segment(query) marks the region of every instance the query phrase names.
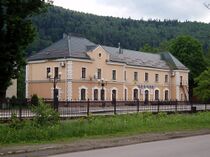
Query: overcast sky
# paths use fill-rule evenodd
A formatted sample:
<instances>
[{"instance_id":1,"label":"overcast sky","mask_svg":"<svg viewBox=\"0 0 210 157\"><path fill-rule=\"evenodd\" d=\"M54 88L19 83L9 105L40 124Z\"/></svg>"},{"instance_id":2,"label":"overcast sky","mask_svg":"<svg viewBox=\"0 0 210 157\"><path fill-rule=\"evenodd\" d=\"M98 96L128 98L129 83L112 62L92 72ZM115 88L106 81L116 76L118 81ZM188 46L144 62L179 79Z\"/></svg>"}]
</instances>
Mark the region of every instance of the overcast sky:
<instances>
[{"instance_id":1,"label":"overcast sky","mask_svg":"<svg viewBox=\"0 0 210 157\"><path fill-rule=\"evenodd\" d=\"M209 4L210 0L54 0L54 5L61 6L65 8L82 12L95 14L98 15L109 16L129 18L136 19L162 19L160 20L167 19L176 19L182 21L200 21L210 23L210 10L205 7L204 3Z\"/></svg>"}]
</instances>

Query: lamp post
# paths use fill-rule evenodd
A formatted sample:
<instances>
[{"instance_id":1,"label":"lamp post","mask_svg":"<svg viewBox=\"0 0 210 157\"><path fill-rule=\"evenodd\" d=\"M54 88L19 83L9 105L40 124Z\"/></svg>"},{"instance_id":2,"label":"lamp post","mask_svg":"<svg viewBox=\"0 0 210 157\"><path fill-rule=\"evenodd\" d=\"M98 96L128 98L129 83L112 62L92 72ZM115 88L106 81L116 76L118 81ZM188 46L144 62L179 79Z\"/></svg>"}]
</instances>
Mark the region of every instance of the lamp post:
<instances>
[{"instance_id":1,"label":"lamp post","mask_svg":"<svg viewBox=\"0 0 210 157\"><path fill-rule=\"evenodd\" d=\"M104 103L105 97L104 86L108 85L107 84L107 82L106 80L105 82L103 77L102 79L98 81L99 86L103 87L102 88L100 93L101 95L101 99L103 102L102 103L102 107L105 107L105 101Z\"/></svg>"},{"instance_id":2,"label":"lamp post","mask_svg":"<svg viewBox=\"0 0 210 157\"><path fill-rule=\"evenodd\" d=\"M58 111L58 106L59 102L58 99L58 95L59 93L57 88L56 87L58 81L60 80L61 76L62 73L60 72L59 71L58 75L54 75L54 77L52 77L52 73L50 73L48 74L49 80L53 81L53 106L56 111Z\"/></svg>"}]
</instances>

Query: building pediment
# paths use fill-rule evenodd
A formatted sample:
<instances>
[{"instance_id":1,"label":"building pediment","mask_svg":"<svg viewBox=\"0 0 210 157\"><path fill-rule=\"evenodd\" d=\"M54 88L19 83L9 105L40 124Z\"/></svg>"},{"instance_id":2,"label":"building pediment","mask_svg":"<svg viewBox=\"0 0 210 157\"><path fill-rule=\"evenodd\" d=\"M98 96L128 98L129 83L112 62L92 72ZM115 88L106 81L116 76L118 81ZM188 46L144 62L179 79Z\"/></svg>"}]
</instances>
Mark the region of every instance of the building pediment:
<instances>
[{"instance_id":1,"label":"building pediment","mask_svg":"<svg viewBox=\"0 0 210 157\"><path fill-rule=\"evenodd\" d=\"M98 46L94 48L94 49L87 52L87 54L91 59L92 60L97 60L104 61L105 62L110 60L110 54L100 45L98 45Z\"/></svg>"}]
</instances>

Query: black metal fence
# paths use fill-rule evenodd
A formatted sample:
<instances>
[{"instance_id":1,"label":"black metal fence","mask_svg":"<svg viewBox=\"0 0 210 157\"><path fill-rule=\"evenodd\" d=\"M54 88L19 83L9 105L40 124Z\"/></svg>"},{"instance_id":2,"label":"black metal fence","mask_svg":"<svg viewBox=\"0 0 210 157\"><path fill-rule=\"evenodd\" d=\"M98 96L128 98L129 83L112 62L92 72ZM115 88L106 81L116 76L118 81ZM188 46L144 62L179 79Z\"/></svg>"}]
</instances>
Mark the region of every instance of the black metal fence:
<instances>
[{"instance_id":1,"label":"black metal fence","mask_svg":"<svg viewBox=\"0 0 210 157\"><path fill-rule=\"evenodd\" d=\"M57 109L59 113L61 118L70 118L87 116L92 115L104 115L125 114L139 112L188 112L205 111L210 110L210 102L200 102L178 101L148 101L148 102L136 100L134 101L94 101L89 100L85 101L60 101ZM14 114L21 119L28 118L32 118L36 115L32 111L31 107L32 107L31 101L27 99L22 100L16 100L15 102L8 100L0 101L0 120L7 120L11 119L12 115ZM44 100L46 104L47 104L53 107L53 100Z\"/></svg>"}]
</instances>

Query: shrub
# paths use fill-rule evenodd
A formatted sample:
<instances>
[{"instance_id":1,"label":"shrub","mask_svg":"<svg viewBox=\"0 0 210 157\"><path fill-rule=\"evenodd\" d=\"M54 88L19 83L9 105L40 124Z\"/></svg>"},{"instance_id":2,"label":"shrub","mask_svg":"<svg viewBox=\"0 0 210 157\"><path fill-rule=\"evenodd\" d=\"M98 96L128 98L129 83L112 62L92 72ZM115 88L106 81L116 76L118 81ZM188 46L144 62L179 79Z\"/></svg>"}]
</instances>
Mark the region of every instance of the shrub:
<instances>
[{"instance_id":1,"label":"shrub","mask_svg":"<svg viewBox=\"0 0 210 157\"><path fill-rule=\"evenodd\" d=\"M37 106L33 106L32 110L35 114L35 116L33 120L35 125L40 126L50 126L55 125L59 123L59 113L53 109L48 105L46 104L41 100L39 100Z\"/></svg>"},{"instance_id":2,"label":"shrub","mask_svg":"<svg viewBox=\"0 0 210 157\"><path fill-rule=\"evenodd\" d=\"M22 123L18 117L17 117L16 113L12 113L11 118L11 122L10 120L9 127L11 128L18 129L22 128L23 124L24 126L23 121Z\"/></svg>"},{"instance_id":3,"label":"shrub","mask_svg":"<svg viewBox=\"0 0 210 157\"><path fill-rule=\"evenodd\" d=\"M12 96L10 100L9 99L10 102L10 104L13 108L16 104L17 106L17 98L14 96Z\"/></svg>"},{"instance_id":4,"label":"shrub","mask_svg":"<svg viewBox=\"0 0 210 157\"><path fill-rule=\"evenodd\" d=\"M31 104L35 106L37 106L39 103L39 99L37 95L38 94L33 94L31 98Z\"/></svg>"}]
</instances>

